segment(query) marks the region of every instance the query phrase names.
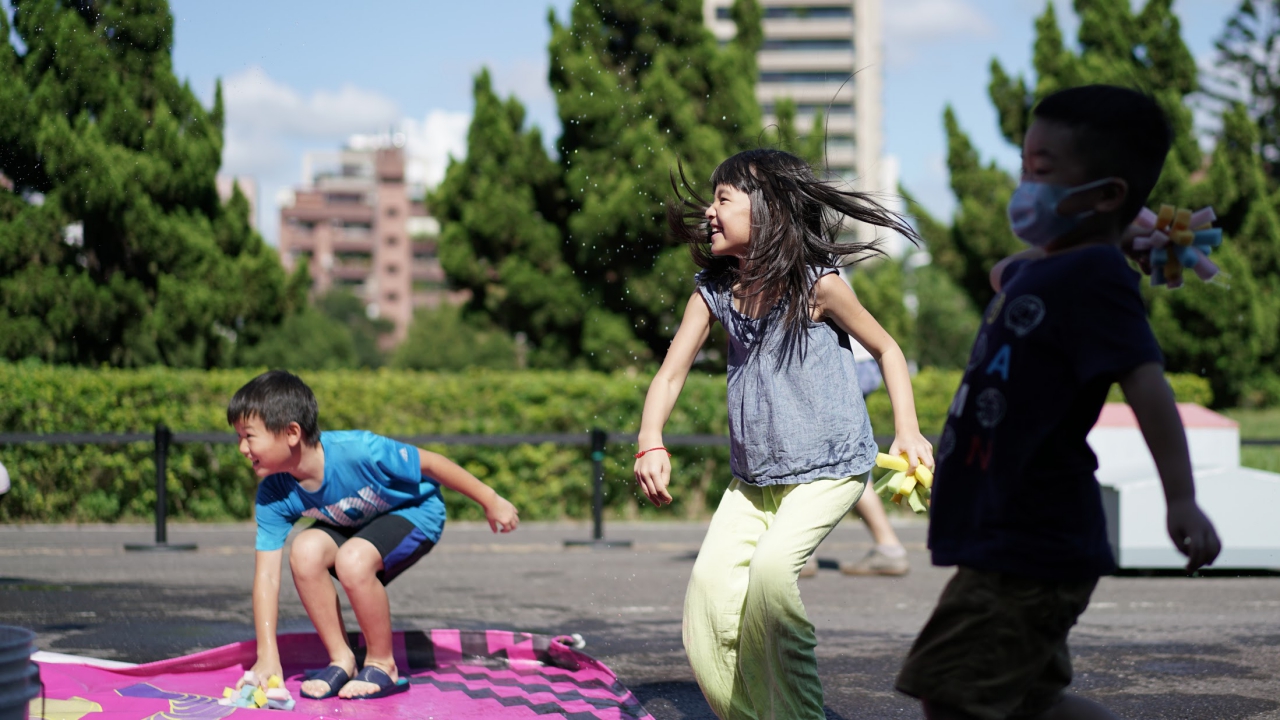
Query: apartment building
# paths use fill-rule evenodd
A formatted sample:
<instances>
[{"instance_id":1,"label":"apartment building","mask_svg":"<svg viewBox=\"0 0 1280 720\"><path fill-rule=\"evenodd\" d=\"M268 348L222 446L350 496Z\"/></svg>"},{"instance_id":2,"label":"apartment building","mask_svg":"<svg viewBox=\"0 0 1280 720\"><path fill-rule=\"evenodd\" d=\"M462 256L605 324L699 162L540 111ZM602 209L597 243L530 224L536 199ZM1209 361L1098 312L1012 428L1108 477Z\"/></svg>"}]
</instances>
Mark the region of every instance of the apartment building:
<instances>
[{"instance_id":1,"label":"apartment building","mask_svg":"<svg viewBox=\"0 0 1280 720\"><path fill-rule=\"evenodd\" d=\"M304 159L304 185L295 190L292 202L281 206L279 248L283 265L291 272L300 261L307 260L314 292L320 295L336 287L345 288L366 302L369 315L391 319L396 329L384 342L388 348L404 339L415 308L466 299L447 290L445 276L436 254L439 226L420 201L411 198L405 182L405 159L402 147L391 145L366 149L308 153Z\"/></svg>"},{"instance_id":2,"label":"apartment building","mask_svg":"<svg viewBox=\"0 0 1280 720\"><path fill-rule=\"evenodd\" d=\"M827 135L827 170L830 176L850 182L860 190L895 191L895 187L882 187L882 0L762 0L764 43L757 56L759 75L756 93L764 113L765 125L775 122L777 101L789 97L797 106L797 131L806 135L819 111L825 116ZM704 20L721 42L732 39L737 32L730 13L733 0L704 0Z\"/></svg>"}]
</instances>

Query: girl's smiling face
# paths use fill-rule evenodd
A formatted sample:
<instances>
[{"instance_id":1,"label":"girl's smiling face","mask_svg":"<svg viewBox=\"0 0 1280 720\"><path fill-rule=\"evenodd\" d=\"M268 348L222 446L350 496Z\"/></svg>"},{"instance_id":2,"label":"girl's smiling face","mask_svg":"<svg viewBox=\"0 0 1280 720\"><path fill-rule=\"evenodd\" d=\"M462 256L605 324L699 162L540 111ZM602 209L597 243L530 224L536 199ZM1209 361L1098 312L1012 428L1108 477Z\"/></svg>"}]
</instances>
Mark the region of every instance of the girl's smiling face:
<instances>
[{"instance_id":1,"label":"girl's smiling face","mask_svg":"<svg viewBox=\"0 0 1280 720\"><path fill-rule=\"evenodd\" d=\"M705 210L712 253L718 256L744 257L748 251L751 233L751 204L749 195L730 185L718 185L715 190L715 196L711 205Z\"/></svg>"}]
</instances>

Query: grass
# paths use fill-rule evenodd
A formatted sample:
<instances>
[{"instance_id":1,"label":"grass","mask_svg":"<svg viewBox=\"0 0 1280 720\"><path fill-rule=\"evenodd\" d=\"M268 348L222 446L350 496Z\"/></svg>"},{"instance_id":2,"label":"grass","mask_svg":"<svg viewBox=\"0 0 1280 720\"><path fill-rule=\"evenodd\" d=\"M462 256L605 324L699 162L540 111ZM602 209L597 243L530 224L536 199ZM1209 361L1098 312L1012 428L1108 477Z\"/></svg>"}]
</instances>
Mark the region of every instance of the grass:
<instances>
[{"instance_id":1,"label":"grass","mask_svg":"<svg viewBox=\"0 0 1280 720\"><path fill-rule=\"evenodd\" d=\"M1253 439L1258 438L1273 439L1280 438L1280 407L1269 409L1236 409L1223 411L1224 414L1240 423L1240 435L1242 439ZM1280 446L1242 446L1242 465L1273 472L1280 472Z\"/></svg>"}]
</instances>

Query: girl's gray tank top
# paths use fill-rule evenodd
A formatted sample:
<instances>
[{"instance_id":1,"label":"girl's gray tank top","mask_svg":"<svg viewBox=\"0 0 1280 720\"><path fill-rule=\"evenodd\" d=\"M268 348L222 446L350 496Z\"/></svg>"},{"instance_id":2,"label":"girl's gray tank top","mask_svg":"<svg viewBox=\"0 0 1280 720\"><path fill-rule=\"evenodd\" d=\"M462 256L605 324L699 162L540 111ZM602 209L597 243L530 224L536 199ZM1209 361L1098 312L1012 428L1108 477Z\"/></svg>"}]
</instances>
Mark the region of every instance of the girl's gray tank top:
<instances>
[{"instance_id":1,"label":"girl's gray tank top","mask_svg":"<svg viewBox=\"0 0 1280 720\"><path fill-rule=\"evenodd\" d=\"M705 271L697 274L697 287L716 319L723 324L729 337L727 390L732 472L735 477L751 485L800 484L823 478L840 478L864 474L872 468L878 450L859 385L850 337L831 322L809 322L803 358L797 353L787 363L780 305L762 319L745 316L734 307L730 279L710 278ZM814 282L835 269L814 269L811 273Z\"/></svg>"}]
</instances>

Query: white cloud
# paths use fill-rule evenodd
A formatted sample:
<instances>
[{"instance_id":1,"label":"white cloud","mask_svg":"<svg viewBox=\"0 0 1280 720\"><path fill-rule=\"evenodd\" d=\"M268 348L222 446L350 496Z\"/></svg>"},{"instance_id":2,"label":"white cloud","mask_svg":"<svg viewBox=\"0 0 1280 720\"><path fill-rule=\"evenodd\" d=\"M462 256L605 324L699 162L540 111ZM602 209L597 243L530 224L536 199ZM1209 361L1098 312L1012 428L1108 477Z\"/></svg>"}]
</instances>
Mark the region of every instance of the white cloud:
<instances>
[{"instance_id":1,"label":"white cloud","mask_svg":"<svg viewBox=\"0 0 1280 720\"><path fill-rule=\"evenodd\" d=\"M893 0L885 3L884 14L885 42L886 52L891 62L907 62L915 58L922 46L941 40L960 37L991 37L994 33L994 25L967 0Z\"/></svg>"},{"instance_id":2,"label":"white cloud","mask_svg":"<svg viewBox=\"0 0 1280 720\"><path fill-rule=\"evenodd\" d=\"M303 153L310 150L337 150L345 145L385 135L390 141L391 131L404 134L408 182L419 187L437 184L443 177L450 155L458 159L465 155L469 113L432 110L421 119L405 118L396 102L379 93L348 84L335 89L327 88L305 94L269 76L261 67L251 67L226 79L223 90L227 116L222 173L253 176L259 181L261 206L259 229L272 244L278 239L279 207L291 201L292 190L299 180Z\"/></svg>"},{"instance_id":3,"label":"white cloud","mask_svg":"<svg viewBox=\"0 0 1280 720\"><path fill-rule=\"evenodd\" d=\"M413 185L433 187L443 179L450 157L461 159L465 157L467 134L471 119L469 113L432 110L420 121L410 118L402 119L399 130L405 135L406 167L406 181Z\"/></svg>"},{"instance_id":4,"label":"white cloud","mask_svg":"<svg viewBox=\"0 0 1280 720\"><path fill-rule=\"evenodd\" d=\"M342 134L387 124L398 116L398 108L395 102L378 93L347 84L336 91L321 89L304 98L294 89L269 77L262 68L254 66L229 78L224 87L224 95L229 119L235 122L252 125L266 130L303 136L321 137Z\"/></svg>"}]
</instances>

